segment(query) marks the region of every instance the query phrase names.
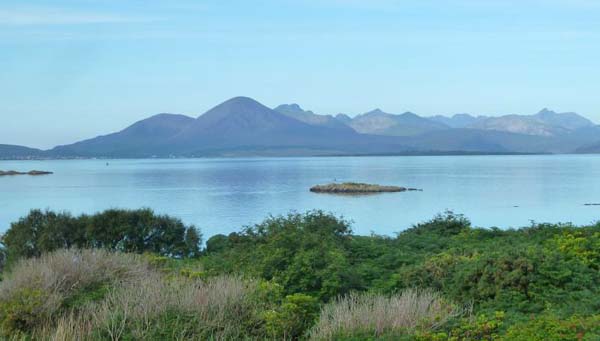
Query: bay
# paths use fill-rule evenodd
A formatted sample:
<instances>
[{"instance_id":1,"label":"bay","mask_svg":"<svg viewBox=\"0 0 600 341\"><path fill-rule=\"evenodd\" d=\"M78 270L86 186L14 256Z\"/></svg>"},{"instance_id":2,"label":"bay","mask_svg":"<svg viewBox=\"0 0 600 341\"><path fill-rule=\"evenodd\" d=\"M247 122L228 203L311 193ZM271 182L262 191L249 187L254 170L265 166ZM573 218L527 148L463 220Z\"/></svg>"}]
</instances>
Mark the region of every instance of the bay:
<instances>
[{"instance_id":1,"label":"bay","mask_svg":"<svg viewBox=\"0 0 600 341\"><path fill-rule=\"evenodd\" d=\"M588 224L600 219L600 206L586 206L585 203L600 203L600 155L512 155L508 156L425 156L199 159L83 160L0 161L0 170L47 170L55 173L47 176L0 176L0 232L4 231L14 222L34 208L70 211L75 214L96 212L109 208L153 208L157 213L173 215L200 228L205 237L239 230L244 226L260 222L268 216L319 209L353 220L354 233L391 235L447 210L463 214L476 226L508 228L526 226L532 222L571 222L577 224ZM389 193L365 196L340 196L308 192L312 185L348 181L421 188L422 192Z\"/></svg>"}]
</instances>

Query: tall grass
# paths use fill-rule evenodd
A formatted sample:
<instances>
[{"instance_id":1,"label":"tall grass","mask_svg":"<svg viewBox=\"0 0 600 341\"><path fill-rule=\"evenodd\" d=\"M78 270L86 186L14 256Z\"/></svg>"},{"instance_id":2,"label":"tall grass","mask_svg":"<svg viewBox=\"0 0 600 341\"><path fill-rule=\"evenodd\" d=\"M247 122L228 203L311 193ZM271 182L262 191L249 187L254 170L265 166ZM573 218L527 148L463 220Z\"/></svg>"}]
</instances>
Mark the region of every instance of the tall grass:
<instances>
[{"instance_id":1,"label":"tall grass","mask_svg":"<svg viewBox=\"0 0 600 341\"><path fill-rule=\"evenodd\" d=\"M99 339L106 340L152 340L235 339L242 338L245 332L243 322L251 319L252 309L250 296L254 289L254 282L245 281L237 277L218 277L202 282L180 278L169 280L157 274L149 274L143 281L122 286L111 291L102 301L90 304L78 314L72 314L62 317L54 327L41 328L36 334L36 338L48 340L83 340Z\"/></svg>"},{"instance_id":2,"label":"tall grass","mask_svg":"<svg viewBox=\"0 0 600 341\"><path fill-rule=\"evenodd\" d=\"M16 264L0 284L0 332L4 335L12 335L25 331L32 330L57 318L63 313L71 301L84 298L90 293L116 283L136 282L149 271L148 265L139 256L113 253L103 250L62 250L36 258L23 260Z\"/></svg>"},{"instance_id":3,"label":"tall grass","mask_svg":"<svg viewBox=\"0 0 600 341\"><path fill-rule=\"evenodd\" d=\"M100 250L63 250L17 263L0 286L0 331L3 336L10 339L31 338L38 340L60 340L187 339L235 339L252 332L252 321L256 321L255 301L256 282L233 276L208 278L203 280L165 274L151 267L143 256L108 252Z\"/></svg>"},{"instance_id":4,"label":"tall grass","mask_svg":"<svg viewBox=\"0 0 600 341\"><path fill-rule=\"evenodd\" d=\"M372 294L352 294L340 298L328 304L323 308L318 322L311 332L311 338L317 340L328 340L350 335L360 335L374 337L385 335L396 335L413 331L417 328L431 329L441 325L450 318L459 314L458 310L444 300L436 293L429 291L408 290L390 297Z\"/></svg>"},{"instance_id":5,"label":"tall grass","mask_svg":"<svg viewBox=\"0 0 600 341\"><path fill-rule=\"evenodd\" d=\"M61 250L47 254L39 258L32 258L23 260L16 264L0 284L0 301L10 296L17 290L21 290L25 288L42 290L50 293L62 295L93 284L114 281L131 281L141 278L148 270L148 265L139 255L115 253L100 249L90 250L71 250Z\"/></svg>"}]
</instances>

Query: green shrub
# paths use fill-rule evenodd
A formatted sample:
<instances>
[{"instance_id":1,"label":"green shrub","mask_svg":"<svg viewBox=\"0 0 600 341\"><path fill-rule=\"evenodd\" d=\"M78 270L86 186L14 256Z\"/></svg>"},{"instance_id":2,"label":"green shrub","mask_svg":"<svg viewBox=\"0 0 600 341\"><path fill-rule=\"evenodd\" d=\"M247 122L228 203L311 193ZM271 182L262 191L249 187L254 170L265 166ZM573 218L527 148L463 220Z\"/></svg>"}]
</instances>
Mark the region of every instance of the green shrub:
<instances>
[{"instance_id":1,"label":"green shrub","mask_svg":"<svg viewBox=\"0 0 600 341\"><path fill-rule=\"evenodd\" d=\"M282 305L277 310L267 311L265 317L267 334L271 336L275 339L296 339L302 336L314 323L318 315L319 309L319 304L316 298L303 294L287 295Z\"/></svg>"},{"instance_id":2,"label":"green shrub","mask_svg":"<svg viewBox=\"0 0 600 341\"><path fill-rule=\"evenodd\" d=\"M208 271L220 273L241 271L268 280L273 280L282 285L286 294L302 293L326 300L348 292L359 287L356 273L349 261L348 246L351 240L351 230L347 222L320 211L313 211L305 214L293 214L283 217L272 217L257 225L246 229L241 233L235 233L228 236L226 241L219 239L219 247L210 246L212 251L204 261Z\"/></svg>"},{"instance_id":3,"label":"green shrub","mask_svg":"<svg viewBox=\"0 0 600 341\"><path fill-rule=\"evenodd\" d=\"M8 262L13 262L21 258L36 257L46 252L74 247L81 248L103 248L115 251L139 253L149 252L170 257L197 257L200 253L201 235L195 227L185 225L178 219L167 216L155 215L151 209L129 210L112 209L90 216L84 215L74 217L67 213L57 213L49 211L32 210L29 215L12 224L1 240L5 248Z\"/></svg>"},{"instance_id":4,"label":"green shrub","mask_svg":"<svg viewBox=\"0 0 600 341\"><path fill-rule=\"evenodd\" d=\"M596 315L588 317L582 317L574 316L567 319L561 319L553 315L545 314L520 323L515 324L508 329L503 339L509 341L534 341L557 340L571 340L575 341L584 340L600 340L600 315Z\"/></svg>"},{"instance_id":5,"label":"green shrub","mask_svg":"<svg viewBox=\"0 0 600 341\"><path fill-rule=\"evenodd\" d=\"M38 289L24 288L16 291L9 297L0 301L0 327L1 335L6 337L17 334L29 331L38 326L43 319L48 317L49 310L44 306L48 300L48 294Z\"/></svg>"}]
</instances>

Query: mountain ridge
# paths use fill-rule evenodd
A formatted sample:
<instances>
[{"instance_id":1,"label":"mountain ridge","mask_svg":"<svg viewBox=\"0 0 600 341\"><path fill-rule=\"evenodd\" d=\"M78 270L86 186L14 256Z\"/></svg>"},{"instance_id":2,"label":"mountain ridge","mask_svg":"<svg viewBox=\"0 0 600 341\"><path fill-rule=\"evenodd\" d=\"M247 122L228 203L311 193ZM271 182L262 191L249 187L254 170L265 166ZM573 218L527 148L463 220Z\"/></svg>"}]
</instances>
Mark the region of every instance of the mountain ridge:
<instances>
[{"instance_id":1,"label":"mountain ridge","mask_svg":"<svg viewBox=\"0 0 600 341\"><path fill-rule=\"evenodd\" d=\"M378 109L353 117L344 114L330 115L319 115L296 104L283 104L272 109L251 98L239 96L221 103L196 118L183 115L163 113L138 121L117 132L56 147L46 151L13 145L0 145L0 158L62 158L85 157L125 158L227 156L260 155L274 156L297 155L344 155L446 153L568 153L594 150L600 136L600 126L575 113L557 113L546 108L533 115L506 115L498 117L474 116L467 114L425 117L410 112L391 114Z\"/></svg>"}]
</instances>

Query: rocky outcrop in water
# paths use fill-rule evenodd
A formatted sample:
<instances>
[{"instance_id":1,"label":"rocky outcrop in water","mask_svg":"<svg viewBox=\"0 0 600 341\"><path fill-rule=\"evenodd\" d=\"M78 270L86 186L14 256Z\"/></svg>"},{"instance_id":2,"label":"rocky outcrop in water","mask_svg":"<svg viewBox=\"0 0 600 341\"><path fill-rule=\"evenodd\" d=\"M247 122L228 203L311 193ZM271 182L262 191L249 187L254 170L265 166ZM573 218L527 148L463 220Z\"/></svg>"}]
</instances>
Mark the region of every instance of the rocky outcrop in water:
<instances>
[{"instance_id":1,"label":"rocky outcrop in water","mask_svg":"<svg viewBox=\"0 0 600 341\"><path fill-rule=\"evenodd\" d=\"M379 193L394 192L417 191L421 191L420 189L395 186L383 186L374 184L358 183L349 183L334 183L323 185L317 185L310 188L310 192L321 193L346 194L368 194Z\"/></svg>"},{"instance_id":2,"label":"rocky outcrop in water","mask_svg":"<svg viewBox=\"0 0 600 341\"><path fill-rule=\"evenodd\" d=\"M12 170L10 171L0 171L0 176L5 176L24 175L29 175L33 176L46 175L53 174L53 172L43 171L34 170L27 172L20 172Z\"/></svg>"}]
</instances>

